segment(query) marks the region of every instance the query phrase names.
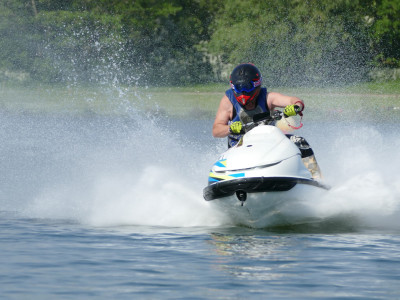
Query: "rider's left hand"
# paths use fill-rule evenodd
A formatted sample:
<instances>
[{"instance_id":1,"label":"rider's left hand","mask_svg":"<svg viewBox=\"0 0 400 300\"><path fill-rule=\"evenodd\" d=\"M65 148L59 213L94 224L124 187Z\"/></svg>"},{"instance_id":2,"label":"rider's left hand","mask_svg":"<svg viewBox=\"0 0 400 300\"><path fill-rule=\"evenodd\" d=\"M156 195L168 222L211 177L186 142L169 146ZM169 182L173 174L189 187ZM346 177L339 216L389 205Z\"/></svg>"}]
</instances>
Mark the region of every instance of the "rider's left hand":
<instances>
[{"instance_id":1,"label":"rider's left hand","mask_svg":"<svg viewBox=\"0 0 400 300\"><path fill-rule=\"evenodd\" d=\"M302 109L297 105L289 105L285 107L284 112L283 112L286 117L294 116L301 113Z\"/></svg>"}]
</instances>

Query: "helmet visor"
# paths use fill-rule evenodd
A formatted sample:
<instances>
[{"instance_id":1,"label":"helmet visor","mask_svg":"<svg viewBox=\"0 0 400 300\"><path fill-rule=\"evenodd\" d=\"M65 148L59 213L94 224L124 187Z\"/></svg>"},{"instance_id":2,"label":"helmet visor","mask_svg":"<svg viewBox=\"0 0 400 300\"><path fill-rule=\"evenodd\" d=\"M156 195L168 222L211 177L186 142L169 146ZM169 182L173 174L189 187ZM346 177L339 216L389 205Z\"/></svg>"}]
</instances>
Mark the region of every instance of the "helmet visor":
<instances>
[{"instance_id":1,"label":"helmet visor","mask_svg":"<svg viewBox=\"0 0 400 300\"><path fill-rule=\"evenodd\" d=\"M261 85L262 80L261 76L258 80L244 83L240 83L234 84L232 82L230 83L233 90L237 93L244 93L242 92L251 93L257 87Z\"/></svg>"}]
</instances>

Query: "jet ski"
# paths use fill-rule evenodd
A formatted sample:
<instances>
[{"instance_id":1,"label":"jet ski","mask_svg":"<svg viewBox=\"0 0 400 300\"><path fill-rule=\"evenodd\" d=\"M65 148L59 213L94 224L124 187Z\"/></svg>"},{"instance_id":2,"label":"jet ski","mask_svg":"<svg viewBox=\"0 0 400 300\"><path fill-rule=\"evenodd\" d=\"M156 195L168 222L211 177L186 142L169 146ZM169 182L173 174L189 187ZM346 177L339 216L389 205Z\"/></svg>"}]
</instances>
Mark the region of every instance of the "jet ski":
<instances>
[{"instance_id":1,"label":"jet ski","mask_svg":"<svg viewBox=\"0 0 400 300\"><path fill-rule=\"evenodd\" d=\"M271 114L267 113L256 114L253 118L253 122L244 125L246 132L238 144L230 148L222 154L212 167L208 179L208 184L203 191L204 199L219 207L221 211L229 217L236 223L253 227L263 227L282 223L282 209L311 195L314 191L326 191L330 187L317 180L313 179L311 172L307 169L302 160L300 150L274 123L286 117L282 112L276 111Z\"/></svg>"}]
</instances>

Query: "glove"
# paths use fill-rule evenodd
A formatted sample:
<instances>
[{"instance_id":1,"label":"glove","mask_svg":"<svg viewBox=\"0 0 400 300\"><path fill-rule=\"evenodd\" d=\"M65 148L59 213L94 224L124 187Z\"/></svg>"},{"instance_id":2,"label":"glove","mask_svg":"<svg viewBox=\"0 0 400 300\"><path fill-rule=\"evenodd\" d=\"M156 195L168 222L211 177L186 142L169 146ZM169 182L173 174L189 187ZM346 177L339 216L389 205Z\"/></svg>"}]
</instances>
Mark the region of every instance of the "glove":
<instances>
[{"instance_id":1,"label":"glove","mask_svg":"<svg viewBox=\"0 0 400 300\"><path fill-rule=\"evenodd\" d=\"M230 133L235 134L239 134L241 132L242 128L242 123L239 121L238 121L231 123L231 124L229 128Z\"/></svg>"},{"instance_id":2,"label":"glove","mask_svg":"<svg viewBox=\"0 0 400 300\"><path fill-rule=\"evenodd\" d=\"M294 116L300 113L301 113L301 108L297 105L289 105L285 107L284 112L283 112L286 117Z\"/></svg>"}]
</instances>

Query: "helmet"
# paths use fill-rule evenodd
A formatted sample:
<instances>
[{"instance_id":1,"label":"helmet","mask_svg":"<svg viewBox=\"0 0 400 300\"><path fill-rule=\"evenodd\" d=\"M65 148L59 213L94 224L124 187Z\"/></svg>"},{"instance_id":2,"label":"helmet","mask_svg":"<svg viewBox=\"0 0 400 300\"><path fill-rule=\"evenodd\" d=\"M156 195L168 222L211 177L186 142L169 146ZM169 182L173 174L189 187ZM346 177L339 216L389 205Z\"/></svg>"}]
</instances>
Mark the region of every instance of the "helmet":
<instances>
[{"instance_id":1,"label":"helmet","mask_svg":"<svg viewBox=\"0 0 400 300\"><path fill-rule=\"evenodd\" d=\"M260 87L262 83L262 77L260 71L254 65L249 63L244 63L246 64L241 64L235 67L230 76L230 84L233 90L236 100L243 106L252 101L257 97L260 91Z\"/></svg>"}]
</instances>

